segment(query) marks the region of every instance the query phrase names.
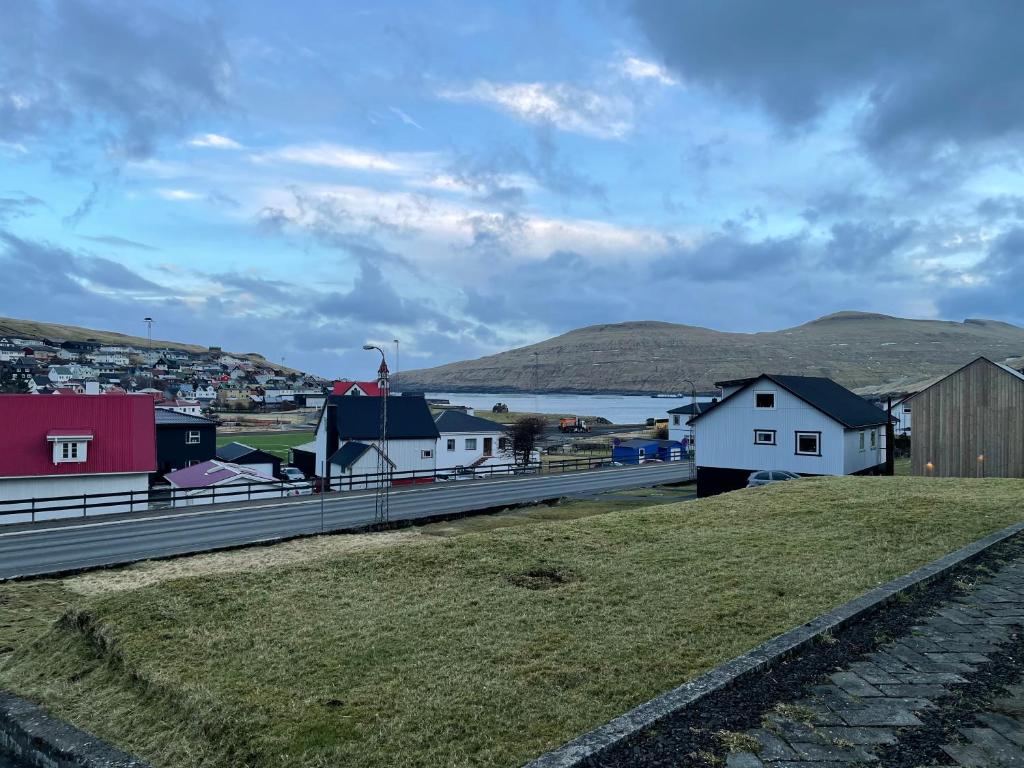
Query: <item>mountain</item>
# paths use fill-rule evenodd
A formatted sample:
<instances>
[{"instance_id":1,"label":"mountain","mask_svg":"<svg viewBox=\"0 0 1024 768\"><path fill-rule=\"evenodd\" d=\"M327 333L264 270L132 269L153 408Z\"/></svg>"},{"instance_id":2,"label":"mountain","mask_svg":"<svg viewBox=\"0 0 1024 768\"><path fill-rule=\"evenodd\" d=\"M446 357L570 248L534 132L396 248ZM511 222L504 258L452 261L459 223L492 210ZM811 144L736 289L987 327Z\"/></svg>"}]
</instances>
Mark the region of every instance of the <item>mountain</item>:
<instances>
[{"instance_id":1,"label":"mountain","mask_svg":"<svg viewBox=\"0 0 1024 768\"><path fill-rule=\"evenodd\" d=\"M47 339L55 341L96 341L106 345L124 345L146 348L150 343L147 338L68 325L0 317L0 338L9 337L37 340ZM156 348L178 350L195 353L208 351L204 346L163 340L153 339L151 344ZM289 372L295 370L284 366L268 362L264 356L258 353L231 353L225 352L241 358L247 358L258 364Z\"/></svg>"},{"instance_id":2,"label":"mountain","mask_svg":"<svg viewBox=\"0 0 1024 768\"><path fill-rule=\"evenodd\" d=\"M1024 356L1024 328L997 321L969 319L962 322L897 318L880 314L844 311L784 330L756 333L729 333L701 327L649 321L599 325L578 329L540 343L481 358L425 369L400 372L399 386L406 391L570 392L583 393L657 393L689 391L688 378L700 389L710 389L715 381L749 376L763 372L826 376L852 388L869 388L876 392L899 392L927 379L939 377L982 354L996 361Z\"/></svg>"}]
</instances>

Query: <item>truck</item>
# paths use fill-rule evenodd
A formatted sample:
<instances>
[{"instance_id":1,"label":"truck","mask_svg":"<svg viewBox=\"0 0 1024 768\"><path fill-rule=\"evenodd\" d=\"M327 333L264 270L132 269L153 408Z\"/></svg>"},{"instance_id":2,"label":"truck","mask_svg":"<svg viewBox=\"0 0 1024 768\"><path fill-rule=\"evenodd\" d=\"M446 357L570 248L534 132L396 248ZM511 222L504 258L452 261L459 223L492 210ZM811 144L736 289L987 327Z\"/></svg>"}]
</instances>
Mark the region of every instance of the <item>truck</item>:
<instances>
[{"instance_id":1,"label":"truck","mask_svg":"<svg viewBox=\"0 0 1024 768\"><path fill-rule=\"evenodd\" d=\"M563 417L559 419L559 430L564 433L583 433L590 432L590 426L583 420L578 417Z\"/></svg>"}]
</instances>

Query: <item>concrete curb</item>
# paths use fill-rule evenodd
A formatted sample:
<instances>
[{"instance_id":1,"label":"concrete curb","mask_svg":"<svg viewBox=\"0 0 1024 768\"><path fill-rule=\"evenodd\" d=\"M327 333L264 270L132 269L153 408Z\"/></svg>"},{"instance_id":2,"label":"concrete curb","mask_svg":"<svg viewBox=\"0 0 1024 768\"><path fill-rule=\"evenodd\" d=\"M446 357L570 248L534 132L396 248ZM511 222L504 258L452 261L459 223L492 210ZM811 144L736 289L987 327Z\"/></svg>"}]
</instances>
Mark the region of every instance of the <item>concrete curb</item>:
<instances>
[{"instance_id":1,"label":"concrete curb","mask_svg":"<svg viewBox=\"0 0 1024 768\"><path fill-rule=\"evenodd\" d=\"M580 768L589 759L671 715L698 705L705 697L728 688L754 674L768 670L826 634L864 617L888 603L908 589L928 583L986 552L992 547L1024 531L1024 523L1019 523L992 534L884 585L874 589L803 625L767 641L749 652L724 663L695 679L640 705L603 725L526 764L523 768Z\"/></svg>"},{"instance_id":2,"label":"concrete curb","mask_svg":"<svg viewBox=\"0 0 1024 768\"><path fill-rule=\"evenodd\" d=\"M149 768L148 764L138 760L114 748L102 741L46 713L38 706L0 690L0 759L7 751L21 762L34 768Z\"/></svg>"}]
</instances>

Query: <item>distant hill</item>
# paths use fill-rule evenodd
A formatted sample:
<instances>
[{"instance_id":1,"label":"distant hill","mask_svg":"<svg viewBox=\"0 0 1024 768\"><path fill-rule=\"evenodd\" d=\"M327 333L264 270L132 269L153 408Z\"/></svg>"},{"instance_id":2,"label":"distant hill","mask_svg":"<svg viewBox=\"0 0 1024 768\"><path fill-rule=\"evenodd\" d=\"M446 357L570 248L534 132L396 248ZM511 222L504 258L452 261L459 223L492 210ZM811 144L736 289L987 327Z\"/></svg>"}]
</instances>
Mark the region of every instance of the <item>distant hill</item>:
<instances>
[{"instance_id":1,"label":"distant hill","mask_svg":"<svg viewBox=\"0 0 1024 768\"><path fill-rule=\"evenodd\" d=\"M58 341L81 341L92 340L107 345L126 345L146 348L149 343L147 338L119 333L86 328L76 326L0 317L0 337L13 337L37 340L48 339ZM152 339L153 347L194 352L204 352L209 349L203 346L172 341ZM225 350L223 352L242 358L247 358L261 365L289 372L295 370L285 366L268 362L264 356L258 353L236 353Z\"/></svg>"},{"instance_id":2,"label":"distant hill","mask_svg":"<svg viewBox=\"0 0 1024 768\"><path fill-rule=\"evenodd\" d=\"M700 390L710 388L716 380L744 377L763 372L826 376L852 388L868 388L876 393L897 392L942 375L982 354L998 362L1024 356L1024 328L997 321L969 319L962 322L908 319L846 310L789 329L751 334L723 332L701 327L649 321L599 325L578 329L540 343L473 360L458 362L429 369L401 371L399 386L406 391L574 392L579 393L660 393L689 391L684 379L691 379Z\"/></svg>"}]
</instances>

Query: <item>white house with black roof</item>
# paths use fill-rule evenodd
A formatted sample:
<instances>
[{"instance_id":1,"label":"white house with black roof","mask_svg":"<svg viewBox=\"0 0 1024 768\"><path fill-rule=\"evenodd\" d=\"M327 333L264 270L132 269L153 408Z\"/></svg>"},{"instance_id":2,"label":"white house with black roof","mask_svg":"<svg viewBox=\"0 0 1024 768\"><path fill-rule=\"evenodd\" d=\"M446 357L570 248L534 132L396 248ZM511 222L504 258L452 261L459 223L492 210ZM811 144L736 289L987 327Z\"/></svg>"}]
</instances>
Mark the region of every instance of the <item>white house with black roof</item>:
<instances>
[{"instance_id":1,"label":"white house with black roof","mask_svg":"<svg viewBox=\"0 0 1024 768\"><path fill-rule=\"evenodd\" d=\"M437 469L468 468L479 468L489 464L508 464L514 460L504 452L505 438L503 427L496 422L474 416L458 410L444 410L435 417L439 436L437 456Z\"/></svg>"},{"instance_id":2,"label":"white house with black roof","mask_svg":"<svg viewBox=\"0 0 1024 768\"><path fill-rule=\"evenodd\" d=\"M355 465L350 463L358 446L341 451L347 444L380 445L381 398L370 396L352 397L333 393L328 398L320 416L316 432L316 476L336 478L344 474L360 474L342 471ZM439 433L425 399L421 397L389 396L387 402L386 451L395 473L418 471L433 472L436 468L436 455ZM370 472L376 472L376 454L363 450L354 460L372 465ZM404 477L399 473L393 484L403 484L412 482L411 476Z\"/></svg>"},{"instance_id":3,"label":"white house with black roof","mask_svg":"<svg viewBox=\"0 0 1024 768\"><path fill-rule=\"evenodd\" d=\"M695 434L698 495L704 496L745 487L750 473L761 470L783 470L805 475L881 474L885 468L885 439L887 414L829 378L763 374L734 385L729 394L689 420Z\"/></svg>"},{"instance_id":4,"label":"white house with black roof","mask_svg":"<svg viewBox=\"0 0 1024 768\"><path fill-rule=\"evenodd\" d=\"M246 466L259 473L273 477L280 477L281 459L277 456L240 442L231 442L216 449L216 459L223 462Z\"/></svg>"}]
</instances>

